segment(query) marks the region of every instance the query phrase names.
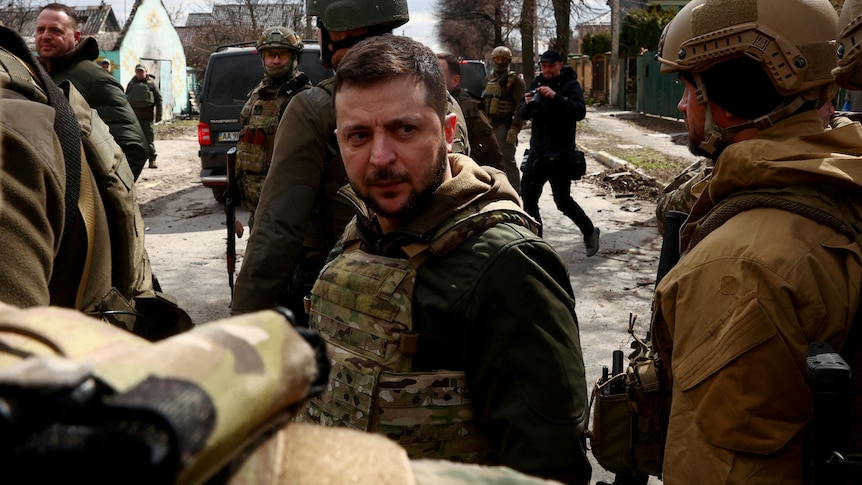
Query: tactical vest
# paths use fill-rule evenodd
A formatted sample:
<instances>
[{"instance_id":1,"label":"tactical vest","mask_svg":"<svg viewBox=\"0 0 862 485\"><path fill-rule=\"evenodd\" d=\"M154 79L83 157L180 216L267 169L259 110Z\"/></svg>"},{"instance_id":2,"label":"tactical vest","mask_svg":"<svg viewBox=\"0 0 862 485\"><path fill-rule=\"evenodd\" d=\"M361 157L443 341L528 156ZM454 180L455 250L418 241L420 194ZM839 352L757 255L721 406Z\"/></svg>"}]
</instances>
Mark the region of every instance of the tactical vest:
<instances>
[{"instance_id":1,"label":"tactical vest","mask_svg":"<svg viewBox=\"0 0 862 485\"><path fill-rule=\"evenodd\" d=\"M513 88L516 81L517 74L513 71L510 71L498 77L493 73L484 89L483 96L487 110L488 115L495 118L505 118L514 116L519 100L513 100Z\"/></svg>"},{"instance_id":2,"label":"tactical vest","mask_svg":"<svg viewBox=\"0 0 862 485\"><path fill-rule=\"evenodd\" d=\"M262 99L255 94L254 102L246 105L242 111L242 118L248 120L241 130L237 147L237 154L236 165L239 170L258 173L266 173L270 164L276 133L283 108L287 105L289 98L282 97L273 99Z\"/></svg>"},{"instance_id":3,"label":"tactical vest","mask_svg":"<svg viewBox=\"0 0 862 485\"><path fill-rule=\"evenodd\" d=\"M155 100L153 92L149 85L152 82L147 79L140 81L133 79L129 84L126 94L130 105L134 108L142 108L153 107Z\"/></svg>"},{"instance_id":4,"label":"tactical vest","mask_svg":"<svg viewBox=\"0 0 862 485\"><path fill-rule=\"evenodd\" d=\"M309 321L312 328L321 333L330 348L331 372L330 389L320 397L311 400L306 419L326 425L347 427L384 434L402 445L411 457L434 457L466 462L481 462L491 447L476 425L465 374L460 370L440 370L432 372L412 372L411 360L417 349L419 337L412 329L412 296L418 268L427 258L443 256L470 237L497 224L507 222L535 228L535 223L511 202L492 203L476 212L457 214L438 231L430 243L417 243L404 247L407 259L385 257L367 253L360 249L354 221L345 230L345 252L325 266L312 291Z\"/></svg>"},{"instance_id":5,"label":"tactical vest","mask_svg":"<svg viewBox=\"0 0 862 485\"><path fill-rule=\"evenodd\" d=\"M268 84L262 84L255 89L249 101L243 108L241 112L241 118L245 121L240 133L237 145L236 166L237 170L262 174L267 172L271 163L272 155L276 134L282 113L293 95L303 90L309 79L301 72L297 77L280 86L275 86Z\"/></svg>"}]
</instances>

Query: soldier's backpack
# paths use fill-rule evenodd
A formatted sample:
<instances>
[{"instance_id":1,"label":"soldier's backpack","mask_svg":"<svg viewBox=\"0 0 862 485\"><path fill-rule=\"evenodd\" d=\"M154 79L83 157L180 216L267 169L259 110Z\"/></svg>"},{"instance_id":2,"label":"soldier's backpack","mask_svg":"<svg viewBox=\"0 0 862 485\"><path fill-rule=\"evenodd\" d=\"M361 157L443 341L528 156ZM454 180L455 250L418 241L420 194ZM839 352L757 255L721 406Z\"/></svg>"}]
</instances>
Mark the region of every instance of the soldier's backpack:
<instances>
[{"instance_id":1,"label":"soldier's backpack","mask_svg":"<svg viewBox=\"0 0 862 485\"><path fill-rule=\"evenodd\" d=\"M129 83L126 94L129 104L134 108L144 108L153 106L155 102L153 91L149 88L150 79L146 79L141 82L134 80Z\"/></svg>"}]
</instances>

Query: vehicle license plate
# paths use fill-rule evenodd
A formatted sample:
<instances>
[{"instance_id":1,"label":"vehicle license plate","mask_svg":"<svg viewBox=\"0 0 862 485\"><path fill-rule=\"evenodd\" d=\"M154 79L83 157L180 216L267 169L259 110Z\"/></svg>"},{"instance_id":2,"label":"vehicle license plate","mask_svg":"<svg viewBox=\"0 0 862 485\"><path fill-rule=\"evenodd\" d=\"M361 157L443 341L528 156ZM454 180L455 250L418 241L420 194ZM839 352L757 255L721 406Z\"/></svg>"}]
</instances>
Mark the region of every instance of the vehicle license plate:
<instances>
[{"instance_id":1,"label":"vehicle license plate","mask_svg":"<svg viewBox=\"0 0 862 485\"><path fill-rule=\"evenodd\" d=\"M218 141L238 141L239 137L239 131L234 131L232 132L220 132L218 135Z\"/></svg>"}]
</instances>

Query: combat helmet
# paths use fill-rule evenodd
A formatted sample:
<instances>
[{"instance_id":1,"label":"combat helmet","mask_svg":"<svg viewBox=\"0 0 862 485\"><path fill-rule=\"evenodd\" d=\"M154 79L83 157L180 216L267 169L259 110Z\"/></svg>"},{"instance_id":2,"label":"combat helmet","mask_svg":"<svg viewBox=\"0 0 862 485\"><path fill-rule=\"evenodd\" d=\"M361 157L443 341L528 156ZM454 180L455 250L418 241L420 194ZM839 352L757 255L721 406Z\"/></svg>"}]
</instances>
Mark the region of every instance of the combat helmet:
<instances>
[{"instance_id":1,"label":"combat helmet","mask_svg":"<svg viewBox=\"0 0 862 485\"><path fill-rule=\"evenodd\" d=\"M507 70L511 62L512 58L512 52L508 47L504 46L496 46L491 52L490 56L494 66L495 71L503 71ZM501 57L505 58L505 61L501 63L497 63L495 59Z\"/></svg>"},{"instance_id":2,"label":"combat helmet","mask_svg":"<svg viewBox=\"0 0 862 485\"><path fill-rule=\"evenodd\" d=\"M862 0L846 0L842 8L838 23L840 30L837 37L837 53L839 58L837 67L832 71L838 85L847 89L856 90L862 89L862 66L860 66L860 56L862 56Z\"/></svg>"},{"instance_id":3,"label":"combat helmet","mask_svg":"<svg viewBox=\"0 0 862 485\"><path fill-rule=\"evenodd\" d=\"M696 88L704 93L698 100L706 106L708 138L701 147L710 153L714 152L716 142L730 138L733 134L753 126L768 126L794 113L807 101L818 101L817 107L835 94L832 72L837 63L834 42L838 16L828 0L812 0L788 2L784 0L694 0L683 7L662 33L656 58L661 64L661 73L686 73L694 82ZM777 94L788 99L781 106L757 120L725 129L714 126L707 101L709 96L701 74L714 67L741 58L749 58L760 65Z\"/></svg>"},{"instance_id":4,"label":"combat helmet","mask_svg":"<svg viewBox=\"0 0 862 485\"><path fill-rule=\"evenodd\" d=\"M325 65L331 66L331 58L332 54L326 46L331 45L334 52L343 48L349 48L365 38L392 32L394 28L401 26L409 21L408 0L378 0L371 2L360 0L307 0L306 6L307 16L317 16L317 25L320 29L322 38L321 55ZM368 33L347 38L338 42L332 42L329 32L342 32L361 28L368 28Z\"/></svg>"},{"instance_id":5,"label":"combat helmet","mask_svg":"<svg viewBox=\"0 0 862 485\"><path fill-rule=\"evenodd\" d=\"M287 66L281 66L277 68L265 68L268 74L275 78L283 78L293 74L300 63L303 51L303 44L299 36L292 30L286 27L280 26L267 28L263 31L256 44L256 47L262 57L267 49L286 49L292 54L293 58L291 63Z\"/></svg>"}]
</instances>

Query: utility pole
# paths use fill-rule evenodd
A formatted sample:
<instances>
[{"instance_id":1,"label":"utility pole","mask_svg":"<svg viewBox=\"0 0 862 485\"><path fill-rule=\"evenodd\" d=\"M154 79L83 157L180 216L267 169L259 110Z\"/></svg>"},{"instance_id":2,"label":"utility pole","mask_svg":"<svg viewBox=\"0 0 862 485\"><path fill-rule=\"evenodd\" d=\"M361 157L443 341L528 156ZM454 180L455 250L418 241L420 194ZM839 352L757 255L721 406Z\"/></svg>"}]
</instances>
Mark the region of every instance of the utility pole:
<instances>
[{"instance_id":1,"label":"utility pole","mask_svg":"<svg viewBox=\"0 0 862 485\"><path fill-rule=\"evenodd\" d=\"M619 75L619 41L622 19L620 3L621 0L608 0L611 7L611 35L612 39L610 69L611 76L609 93L609 105L623 107L620 101L619 86L620 82Z\"/></svg>"}]
</instances>

